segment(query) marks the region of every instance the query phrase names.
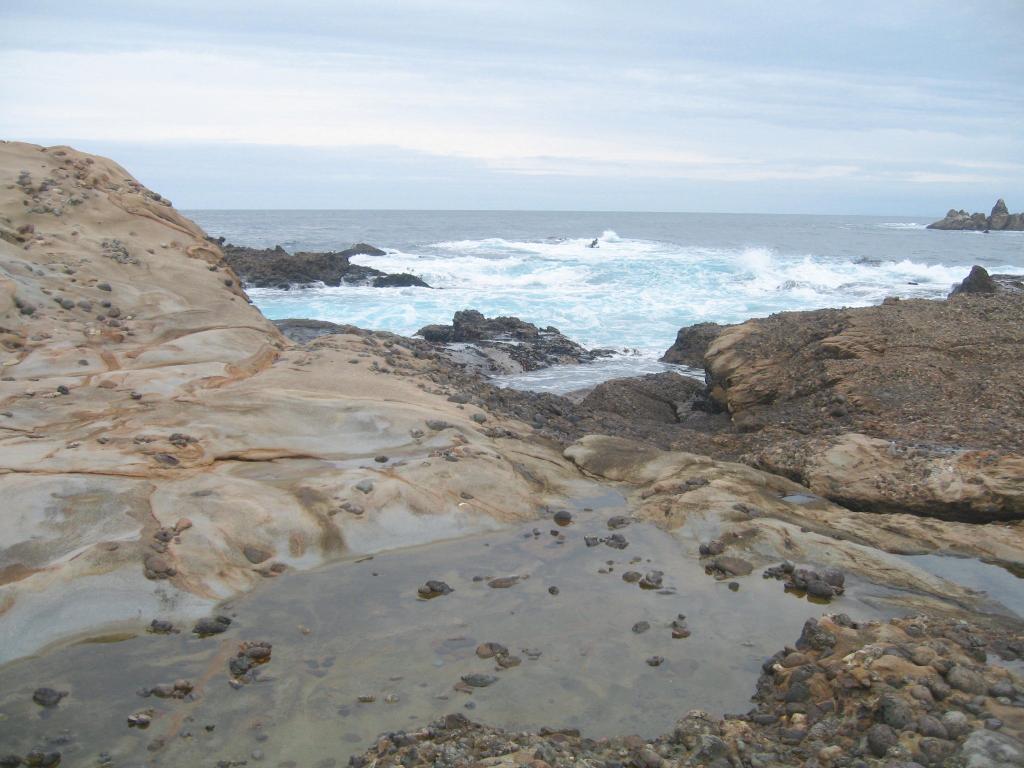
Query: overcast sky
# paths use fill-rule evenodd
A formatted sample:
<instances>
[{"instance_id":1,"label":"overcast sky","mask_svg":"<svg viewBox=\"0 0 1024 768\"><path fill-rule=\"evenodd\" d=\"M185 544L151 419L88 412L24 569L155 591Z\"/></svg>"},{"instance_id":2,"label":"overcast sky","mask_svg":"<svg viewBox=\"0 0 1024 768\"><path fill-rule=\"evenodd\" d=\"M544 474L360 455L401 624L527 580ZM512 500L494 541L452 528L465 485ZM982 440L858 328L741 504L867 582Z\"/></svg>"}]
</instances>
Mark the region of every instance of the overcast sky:
<instances>
[{"instance_id":1,"label":"overcast sky","mask_svg":"<svg viewBox=\"0 0 1024 768\"><path fill-rule=\"evenodd\" d=\"M111 156L182 208L409 208L706 211L939 215L951 206L986 210L1002 195L1014 211L1024 207L1024 0L735 2L383 0L360 2L210 2L0 0L0 138L67 144Z\"/></svg>"}]
</instances>

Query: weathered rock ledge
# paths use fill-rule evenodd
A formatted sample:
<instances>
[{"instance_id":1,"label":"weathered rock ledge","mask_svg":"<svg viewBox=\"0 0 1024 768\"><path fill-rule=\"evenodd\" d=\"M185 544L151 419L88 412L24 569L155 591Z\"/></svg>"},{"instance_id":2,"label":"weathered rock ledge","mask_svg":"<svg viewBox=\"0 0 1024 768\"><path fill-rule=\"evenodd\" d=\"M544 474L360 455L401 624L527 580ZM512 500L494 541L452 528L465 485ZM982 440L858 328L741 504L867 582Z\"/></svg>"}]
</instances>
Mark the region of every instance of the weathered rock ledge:
<instances>
[{"instance_id":1,"label":"weathered rock ledge","mask_svg":"<svg viewBox=\"0 0 1024 768\"><path fill-rule=\"evenodd\" d=\"M964 210L950 209L943 219L930 224L927 228L941 230L1001 231L1017 231L1024 230L1024 213L1010 214L1004 200L999 198L988 216L980 212L970 214Z\"/></svg>"}]
</instances>

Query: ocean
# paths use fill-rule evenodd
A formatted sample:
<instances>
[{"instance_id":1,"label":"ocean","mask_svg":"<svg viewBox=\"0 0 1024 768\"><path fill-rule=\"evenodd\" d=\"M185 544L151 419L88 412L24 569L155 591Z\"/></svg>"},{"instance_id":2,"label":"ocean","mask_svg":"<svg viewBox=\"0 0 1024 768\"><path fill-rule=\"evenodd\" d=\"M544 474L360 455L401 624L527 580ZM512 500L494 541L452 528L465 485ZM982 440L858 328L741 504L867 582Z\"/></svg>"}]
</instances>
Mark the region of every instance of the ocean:
<instances>
[{"instance_id":1,"label":"ocean","mask_svg":"<svg viewBox=\"0 0 1024 768\"><path fill-rule=\"evenodd\" d=\"M248 293L268 318L315 318L410 335L428 323L449 323L455 310L475 308L487 315L514 315L541 326L553 325L585 346L615 348L619 357L581 370L555 370L514 378L509 384L561 392L611 377L663 370L657 359L672 343L679 327L705 321L732 323L781 311L878 304L886 296L941 298L977 263L994 272L1024 274L1024 232L984 233L927 231L928 218L844 216L599 212L338 211L195 210L186 212L212 236L255 248L281 245L288 250L340 250L358 241L384 248L386 256L359 256L352 261L389 272L412 272L434 288L317 287L303 290L254 289ZM598 248L587 247L597 237Z\"/></svg>"}]
</instances>

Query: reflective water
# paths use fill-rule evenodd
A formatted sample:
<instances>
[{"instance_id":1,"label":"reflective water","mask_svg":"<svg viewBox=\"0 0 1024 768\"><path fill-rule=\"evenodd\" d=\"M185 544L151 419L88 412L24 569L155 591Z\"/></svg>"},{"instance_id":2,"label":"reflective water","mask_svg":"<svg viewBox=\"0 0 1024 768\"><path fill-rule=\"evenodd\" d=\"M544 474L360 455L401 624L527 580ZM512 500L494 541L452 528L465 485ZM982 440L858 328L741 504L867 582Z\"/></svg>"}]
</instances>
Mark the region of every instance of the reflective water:
<instances>
[{"instance_id":1,"label":"reflective water","mask_svg":"<svg viewBox=\"0 0 1024 768\"><path fill-rule=\"evenodd\" d=\"M200 640L191 634L107 636L0 667L0 752L21 751L56 740L69 765L94 766L101 752L111 753L115 765L213 766L218 760L287 761L311 768L332 757L340 764L383 732L412 726L449 712L462 711L480 721L513 728L549 726L580 727L586 734L664 733L685 710L696 706L716 712L746 711L762 659L796 638L805 619L837 608L861 619L880 615L864 601L873 591L854 582L844 597L828 608L786 594L778 583L755 574L740 580L737 592L707 576L689 546L651 525L635 523L621 530L628 547L587 546L583 536L608 536L607 517L625 511L617 493L579 501L572 524L561 528L551 521L339 562L317 570L283 576L223 610L235 620L226 633ZM273 656L252 682L233 688L227 664L243 640L272 642ZM196 688L186 700L141 698L137 690L187 677ZM522 663L507 670L476 656L476 645L493 641L505 645ZM664 590L643 590L621 577L626 570L664 570ZM31 700L38 685L69 692L55 709L42 709ZM498 681L468 693L453 689L463 674L493 674ZM419 598L416 589L428 579L445 580L455 592L429 600ZM153 723L145 730L127 726L130 713L153 708ZM668 624L684 613L691 637L673 640ZM488 578L521 576L508 588L490 588ZM631 627L644 620L651 628L639 635ZM652 655L665 657L658 668L645 663Z\"/></svg>"}]
</instances>

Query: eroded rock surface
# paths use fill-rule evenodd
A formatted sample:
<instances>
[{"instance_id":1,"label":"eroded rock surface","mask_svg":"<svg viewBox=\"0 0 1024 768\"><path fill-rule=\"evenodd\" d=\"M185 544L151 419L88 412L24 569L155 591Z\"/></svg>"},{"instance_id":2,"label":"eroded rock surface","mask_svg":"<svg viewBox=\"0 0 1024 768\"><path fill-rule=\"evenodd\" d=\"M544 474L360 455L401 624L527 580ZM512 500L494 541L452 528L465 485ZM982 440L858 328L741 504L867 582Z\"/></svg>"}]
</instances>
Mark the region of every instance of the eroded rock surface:
<instances>
[{"instance_id":1,"label":"eroded rock surface","mask_svg":"<svg viewBox=\"0 0 1024 768\"><path fill-rule=\"evenodd\" d=\"M895 512L908 511L937 517L977 521L1024 518L1024 304L1021 295L1005 289L991 293L958 293L945 301L888 301L877 307L784 313L726 328L710 346L705 357L711 398L729 413L746 444L743 460L802 482L817 492L853 508Z\"/></svg>"},{"instance_id":2,"label":"eroded rock surface","mask_svg":"<svg viewBox=\"0 0 1024 768\"><path fill-rule=\"evenodd\" d=\"M235 272L201 230L114 162L65 148L2 142L0 154L0 488L4 534L0 555L0 658L11 658L100 623L203 615L215 602L248 589L259 581L350 551L349 528L357 523L365 546L412 543L475 525L528 518L575 472L556 450L506 439L479 426L480 410L447 401L447 369L423 343L350 329L297 348L249 303ZM399 512L413 521L437 519L438 524L393 522Z\"/></svg>"}]
</instances>

